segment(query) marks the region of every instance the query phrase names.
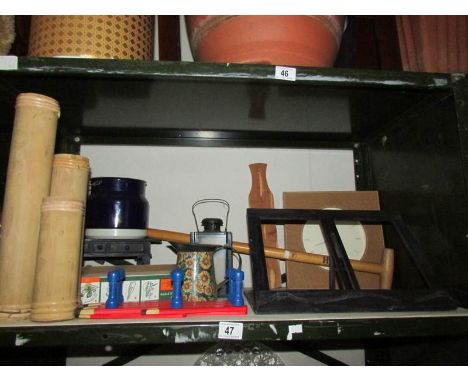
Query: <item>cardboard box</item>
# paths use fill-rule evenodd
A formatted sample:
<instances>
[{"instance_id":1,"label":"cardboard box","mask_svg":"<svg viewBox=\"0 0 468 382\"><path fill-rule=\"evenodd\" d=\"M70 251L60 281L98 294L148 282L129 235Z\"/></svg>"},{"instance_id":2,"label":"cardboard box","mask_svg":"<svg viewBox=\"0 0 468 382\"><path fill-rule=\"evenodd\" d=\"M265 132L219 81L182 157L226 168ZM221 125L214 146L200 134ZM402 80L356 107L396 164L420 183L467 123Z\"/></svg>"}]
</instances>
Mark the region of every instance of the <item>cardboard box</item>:
<instances>
[{"instance_id":1,"label":"cardboard box","mask_svg":"<svg viewBox=\"0 0 468 382\"><path fill-rule=\"evenodd\" d=\"M107 280L107 273L116 268L124 268L126 276L123 285L123 296L125 302L140 302L160 300L170 300L172 293L172 286L170 277L170 273L175 266L173 265L127 265L123 266L87 266L83 267L81 277L81 302L84 304L101 303L105 303L108 297L108 292L109 288Z\"/></svg>"},{"instance_id":2,"label":"cardboard box","mask_svg":"<svg viewBox=\"0 0 468 382\"><path fill-rule=\"evenodd\" d=\"M377 191L313 191L309 192L283 192L283 208L312 209L340 209L363 210L380 210L379 196ZM295 262L286 263L287 285L289 289L328 289L329 283L328 268L320 266ZM383 252L385 248L382 225L362 224L365 238L365 251L362 257L355 259L374 263L381 263ZM304 224L286 224L285 229L285 247L293 251L306 251L304 244ZM362 272L356 272L356 276L362 289L380 289L380 275ZM326 253L316 252L322 254Z\"/></svg>"}]
</instances>

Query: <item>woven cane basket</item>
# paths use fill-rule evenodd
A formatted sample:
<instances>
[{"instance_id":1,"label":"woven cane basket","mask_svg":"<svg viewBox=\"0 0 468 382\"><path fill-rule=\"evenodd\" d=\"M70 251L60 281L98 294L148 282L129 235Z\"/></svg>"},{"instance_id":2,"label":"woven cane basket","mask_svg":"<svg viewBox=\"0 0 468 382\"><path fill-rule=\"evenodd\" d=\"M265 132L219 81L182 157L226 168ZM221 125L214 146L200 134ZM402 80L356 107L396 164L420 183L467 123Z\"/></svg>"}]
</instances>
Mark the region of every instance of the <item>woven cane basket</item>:
<instances>
[{"instance_id":1,"label":"woven cane basket","mask_svg":"<svg viewBox=\"0 0 468 382\"><path fill-rule=\"evenodd\" d=\"M43 57L76 57L153 60L154 21L153 16L32 16L28 55Z\"/></svg>"}]
</instances>

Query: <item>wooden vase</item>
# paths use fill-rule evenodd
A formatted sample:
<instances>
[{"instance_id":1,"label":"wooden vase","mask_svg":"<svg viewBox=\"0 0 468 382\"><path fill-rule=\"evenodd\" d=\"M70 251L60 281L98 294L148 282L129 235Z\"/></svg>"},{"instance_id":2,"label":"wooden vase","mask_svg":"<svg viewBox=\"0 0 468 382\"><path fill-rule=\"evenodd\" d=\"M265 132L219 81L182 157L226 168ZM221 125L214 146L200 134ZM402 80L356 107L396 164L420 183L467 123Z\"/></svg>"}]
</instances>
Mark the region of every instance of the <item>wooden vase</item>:
<instances>
[{"instance_id":1,"label":"wooden vase","mask_svg":"<svg viewBox=\"0 0 468 382\"><path fill-rule=\"evenodd\" d=\"M266 173L267 168L267 164L263 163L255 163L249 165L252 179L251 189L249 195L249 207L254 208L274 208L274 196L268 185ZM281 279L280 262L276 259L267 258L266 260L268 280L269 280L269 288L281 288ZM264 246L269 247L277 247L277 233L276 226L271 224L262 224L262 234Z\"/></svg>"},{"instance_id":2,"label":"wooden vase","mask_svg":"<svg viewBox=\"0 0 468 382\"><path fill-rule=\"evenodd\" d=\"M57 124L60 111L57 101L44 95L29 93L22 93L17 98L15 115L8 166L2 220L2 238L0 242L0 319L25 319L29 314L31 306L39 234L41 203L49 192Z\"/></svg>"},{"instance_id":3,"label":"wooden vase","mask_svg":"<svg viewBox=\"0 0 468 382\"><path fill-rule=\"evenodd\" d=\"M49 196L44 202L42 207L40 235L31 314L31 321L57 321L73 319L75 310L79 302L79 278L81 267L81 249L83 234L82 228L84 211L83 202L57 199Z\"/></svg>"},{"instance_id":4,"label":"wooden vase","mask_svg":"<svg viewBox=\"0 0 468 382\"><path fill-rule=\"evenodd\" d=\"M261 63L275 65L326 67L333 66L341 41L342 34L346 18L342 16L186 16L186 22L188 34L193 55L196 61L224 63Z\"/></svg>"}]
</instances>

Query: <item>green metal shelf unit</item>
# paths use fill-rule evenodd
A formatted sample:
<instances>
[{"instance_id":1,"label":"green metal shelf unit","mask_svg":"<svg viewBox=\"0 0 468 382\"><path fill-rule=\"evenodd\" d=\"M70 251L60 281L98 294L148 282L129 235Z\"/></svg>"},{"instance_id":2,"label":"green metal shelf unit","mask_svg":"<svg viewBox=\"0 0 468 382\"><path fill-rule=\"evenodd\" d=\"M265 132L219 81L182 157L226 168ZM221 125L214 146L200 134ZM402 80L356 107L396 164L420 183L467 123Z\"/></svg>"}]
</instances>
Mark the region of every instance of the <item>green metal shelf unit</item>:
<instances>
[{"instance_id":1,"label":"green metal shelf unit","mask_svg":"<svg viewBox=\"0 0 468 382\"><path fill-rule=\"evenodd\" d=\"M58 99L62 110L58 131L57 150L64 152L79 152L80 144L127 144L160 145L335 148L352 149L354 153L356 188L360 190L379 190L383 210L400 213L413 230L438 273L440 283L454 286L468 283L468 258L466 254L468 238L467 168L468 148L468 80L465 74L442 74L331 69L297 68L296 82L275 79L274 66L168 62L35 58L20 58L17 70L0 71L1 151L1 189L3 194L10 136L16 95L21 92L38 92ZM420 281L403 258L397 262L395 285L418 286ZM388 232L388 244L398 246Z\"/></svg>"},{"instance_id":2,"label":"green metal shelf unit","mask_svg":"<svg viewBox=\"0 0 468 382\"><path fill-rule=\"evenodd\" d=\"M353 150L354 156L356 188L360 190L379 190L382 209L390 213L399 213L410 227L437 273L438 283L452 288L468 286L468 204L467 181L468 135L468 80L465 74L443 74L332 69L297 68L296 81L284 81L275 78L275 67L263 65L210 64L171 62L20 58L17 69L0 71L0 112L1 118L0 141L0 189L3 194L15 99L20 92L37 92L57 99L61 107L56 151L78 153L82 144L118 144L252 147L333 148ZM422 282L410 263L397 257L394 287L417 288ZM387 246L395 248L398 257L398 246L391 234L386 232Z\"/></svg>"}]
</instances>

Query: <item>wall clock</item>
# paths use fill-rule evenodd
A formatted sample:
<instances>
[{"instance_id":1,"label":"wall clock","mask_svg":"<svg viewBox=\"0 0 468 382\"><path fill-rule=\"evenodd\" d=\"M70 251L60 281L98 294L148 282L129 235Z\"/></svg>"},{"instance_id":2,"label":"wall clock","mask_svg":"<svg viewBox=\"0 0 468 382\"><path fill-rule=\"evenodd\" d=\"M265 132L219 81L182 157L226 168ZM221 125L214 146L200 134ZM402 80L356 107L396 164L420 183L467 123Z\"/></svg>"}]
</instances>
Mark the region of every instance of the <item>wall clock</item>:
<instances>
[{"instance_id":1,"label":"wall clock","mask_svg":"<svg viewBox=\"0 0 468 382\"><path fill-rule=\"evenodd\" d=\"M352 260L361 260L366 251L367 242L366 233L361 223L352 221L345 221L336 224L338 232L345 248L348 257ZM311 221L304 224L302 232L302 243L305 250L307 252L320 254L328 256L328 251L319 224L315 222ZM331 207L326 209L340 209Z\"/></svg>"},{"instance_id":2,"label":"wall clock","mask_svg":"<svg viewBox=\"0 0 468 382\"><path fill-rule=\"evenodd\" d=\"M334 191L330 192L283 192L283 208L329 209L380 210L378 192L370 191ZM358 222L338 222L337 228L349 258L355 260L360 260L377 263L381 262L384 246L384 241L382 227L377 225L363 225ZM306 224L291 224L285 226L285 247L291 250L303 251L328 255L328 252L318 222L311 221ZM328 289L328 268L324 267L300 263L286 262L287 287L293 289ZM360 287L366 289L378 289L380 285L380 277L375 274L356 272Z\"/></svg>"}]
</instances>

